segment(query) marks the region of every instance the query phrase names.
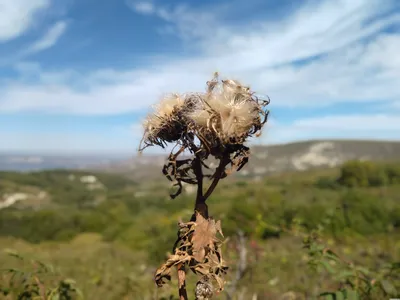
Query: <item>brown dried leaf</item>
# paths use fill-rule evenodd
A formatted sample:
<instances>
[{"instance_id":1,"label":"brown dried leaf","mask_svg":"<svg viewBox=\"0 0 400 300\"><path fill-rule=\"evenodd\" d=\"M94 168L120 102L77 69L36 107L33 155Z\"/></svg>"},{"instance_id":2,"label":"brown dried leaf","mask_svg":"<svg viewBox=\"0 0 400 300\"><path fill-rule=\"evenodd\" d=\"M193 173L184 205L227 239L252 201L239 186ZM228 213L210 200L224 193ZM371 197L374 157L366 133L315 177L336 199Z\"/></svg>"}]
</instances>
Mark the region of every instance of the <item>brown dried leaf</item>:
<instances>
[{"instance_id":1,"label":"brown dried leaf","mask_svg":"<svg viewBox=\"0 0 400 300\"><path fill-rule=\"evenodd\" d=\"M218 241L216 235L217 231L222 233L220 222L216 222L211 218L207 220L203 216L198 213L196 213L195 229L192 237L193 251L193 256L195 260L199 262L203 262L206 255L209 249L215 249L214 242Z\"/></svg>"},{"instance_id":2,"label":"brown dried leaf","mask_svg":"<svg viewBox=\"0 0 400 300\"><path fill-rule=\"evenodd\" d=\"M164 285L166 280L170 281L171 279L171 271L172 267L182 263L190 262L191 258L186 251L176 251L176 253L175 254L170 256L168 260L158 269L157 270L155 274L155 280L156 284L160 287Z\"/></svg>"}]
</instances>

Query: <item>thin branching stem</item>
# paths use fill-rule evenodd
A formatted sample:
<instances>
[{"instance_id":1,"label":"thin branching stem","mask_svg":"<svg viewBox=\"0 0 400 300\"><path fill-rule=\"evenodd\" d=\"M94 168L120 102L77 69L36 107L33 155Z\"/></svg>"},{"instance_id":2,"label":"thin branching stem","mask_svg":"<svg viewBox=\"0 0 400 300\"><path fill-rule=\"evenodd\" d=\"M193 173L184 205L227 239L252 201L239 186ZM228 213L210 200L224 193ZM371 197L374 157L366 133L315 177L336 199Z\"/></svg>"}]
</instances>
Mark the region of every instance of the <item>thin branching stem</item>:
<instances>
[{"instance_id":1,"label":"thin branching stem","mask_svg":"<svg viewBox=\"0 0 400 300\"><path fill-rule=\"evenodd\" d=\"M203 182L204 176L202 168L201 159L200 157L196 155L196 156L193 163L193 169L196 177L197 183L197 192L195 206L195 211L199 212L203 217L207 219L208 217L208 207L206 203L205 202L206 199L203 194Z\"/></svg>"},{"instance_id":2,"label":"thin branching stem","mask_svg":"<svg viewBox=\"0 0 400 300\"><path fill-rule=\"evenodd\" d=\"M216 187L222 177L223 173L225 172L225 168L227 164L228 164L230 160L229 157L225 156L222 158L221 159L219 165L216 170L214 178L211 184L208 189L204 195L204 203L212 193Z\"/></svg>"}]
</instances>

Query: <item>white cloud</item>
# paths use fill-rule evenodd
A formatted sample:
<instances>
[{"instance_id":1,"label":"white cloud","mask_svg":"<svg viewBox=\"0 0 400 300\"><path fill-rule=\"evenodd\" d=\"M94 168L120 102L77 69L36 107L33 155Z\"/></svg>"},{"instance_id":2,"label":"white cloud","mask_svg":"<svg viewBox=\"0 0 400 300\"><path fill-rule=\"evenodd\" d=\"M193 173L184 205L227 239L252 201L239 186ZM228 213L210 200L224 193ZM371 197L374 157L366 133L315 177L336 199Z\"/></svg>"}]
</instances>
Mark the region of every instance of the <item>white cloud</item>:
<instances>
[{"instance_id":1,"label":"white cloud","mask_svg":"<svg viewBox=\"0 0 400 300\"><path fill-rule=\"evenodd\" d=\"M32 24L34 23L35 15L41 11L49 6L51 0L0 0L0 9L1 13L0 22L0 43L6 41L13 39L19 36L29 29Z\"/></svg>"},{"instance_id":2,"label":"white cloud","mask_svg":"<svg viewBox=\"0 0 400 300\"><path fill-rule=\"evenodd\" d=\"M139 13L147 15L152 14L155 12L155 8L153 4L151 2L141 1L128 1L127 3L131 8Z\"/></svg>"},{"instance_id":3,"label":"white cloud","mask_svg":"<svg viewBox=\"0 0 400 300\"><path fill-rule=\"evenodd\" d=\"M255 143L279 143L288 142L296 140L315 139L335 139L339 138L358 139L371 139L396 140L400 140L400 112L390 114L342 115L328 116L302 119L294 120L290 125L285 125L277 123L267 124L266 129L259 140L254 140Z\"/></svg>"},{"instance_id":4,"label":"white cloud","mask_svg":"<svg viewBox=\"0 0 400 300\"><path fill-rule=\"evenodd\" d=\"M52 47L56 44L59 39L65 32L67 28L67 23L64 21L59 21L56 23L49 29L48 30L43 37L38 40L29 47L24 54L30 54L42 51Z\"/></svg>"},{"instance_id":5,"label":"white cloud","mask_svg":"<svg viewBox=\"0 0 400 300\"><path fill-rule=\"evenodd\" d=\"M195 39L208 39L209 37L210 30L217 31L223 31L223 20L217 20L216 17L222 17L223 8L216 3L213 7L212 12L208 12L207 10L199 11L192 11L187 4L180 4L172 8L165 8L161 6L156 6L151 2L139 1L131 1L133 0L127 2L129 7L137 13L145 15L153 15L165 21L168 25L160 28L159 32L163 33L176 35L183 39L189 40L192 45Z\"/></svg>"},{"instance_id":6,"label":"white cloud","mask_svg":"<svg viewBox=\"0 0 400 300\"><path fill-rule=\"evenodd\" d=\"M305 6L289 17L278 20L255 20L252 25L237 27L224 21L231 12L215 11L193 11L181 7L168 11L147 2L137 2L134 9L143 13L158 16L174 25L184 38L193 38L202 51L200 55L184 58L178 58L155 63L148 68L134 69L129 71L99 70L81 74L73 70L63 70L56 72L41 70L30 73L30 82L23 80L8 81L0 90L0 111L38 110L82 114L115 114L147 108L166 92L180 92L204 89L205 83L215 71L220 71L223 77L234 77L253 87L256 91L271 97L273 107L330 105L351 100L366 103L370 101L394 102L400 100L400 67L397 52L400 42L400 33L378 34L386 26L400 24L400 15L395 13L380 18L384 13L388 13L391 1L386 1L384 6L379 0L350 0L332 1L324 0ZM308 60L316 56L322 56L319 60L293 65L295 60ZM188 32L181 32L185 27ZM368 43L364 40L369 37Z\"/></svg>"},{"instance_id":7,"label":"white cloud","mask_svg":"<svg viewBox=\"0 0 400 300\"><path fill-rule=\"evenodd\" d=\"M400 138L400 114L371 114L373 115L365 114L363 115L347 115L329 116L299 120L293 122L292 126L300 129L323 130L338 130L343 131L350 130L348 131L365 130L367 131L372 130L379 130L396 131Z\"/></svg>"},{"instance_id":8,"label":"white cloud","mask_svg":"<svg viewBox=\"0 0 400 300\"><path fill-rule=\"evenodd\" d=\"M400 101L394 101L396 102L391 103L391 107L390 107L391 109L400 110Z\"/></svg>"}]
</instances>

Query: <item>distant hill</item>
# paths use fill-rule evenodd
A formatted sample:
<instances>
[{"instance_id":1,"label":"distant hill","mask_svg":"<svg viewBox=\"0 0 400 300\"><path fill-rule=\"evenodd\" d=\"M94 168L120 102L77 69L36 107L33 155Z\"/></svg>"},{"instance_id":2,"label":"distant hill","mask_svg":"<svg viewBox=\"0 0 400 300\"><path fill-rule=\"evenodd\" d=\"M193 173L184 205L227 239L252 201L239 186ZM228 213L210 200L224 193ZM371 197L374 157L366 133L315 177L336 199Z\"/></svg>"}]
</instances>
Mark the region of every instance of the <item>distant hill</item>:
<instances>
[{"instance_id":1,"label":"distant hill","mask_svg":"<svg viewBox=\"0 0 400 300\"><path fill-rule=\"evenodd\" d=\"M312 140L278 145L256 146L251 147L252 154L249 164L237 176L260 176L278 172L302 170L318 167L334 167L350 159L375 160L400 160L400 141L372 141L350 140ZM161 177L161 167L166 159L166 155L145 155L139 156L134 153L131 158L122 157L90 156L34 156L0 155L0 170L14 170L19 171L23 170L60 169L78 169L87 170L92 169L128 175L135 179L153 179Z\"/></svg>"},{"instance_id":2,"label":"distant hill","mask_svg":"<svg viewBox=\"0 0 400 300\"><path fill-rule=\"evenodd\" d=\"M54 169L86 169L92 167L90 166L106 165L110 163L114 163L126 159L130 156L92 155L52 155L32 154L26 153L22 154L8 153L0 153L0 170L5 171L30 171Z\"/></svg>"},{"instance_id":3,"label":"distant hill","mask_svg":"<svg viewBox=\"0 0 400 300\"><path fill-rule=\"evenodd\" d=\"M367 141L345 140L314 140L309 141L270 146L259 146L253 147L253 156L251 161L247 170L254 173L269 173L279 171L305 170L316 167L335 167L350 159L371 160L375 161L384 160L400 160L400 141Z\"/></svg>"},{"instance_id":4,"label":"distant hill","mask_svg":"<svg viewBox=\"0 0 400 300\"><path fill-rule=\"evenodd\" d=\"M348 160L355 159L379 161L382 160L400 160L400 141L368 141L346 140L312 140L278 145L260 146L255 146L251 147L252 155L249 162L236 176L261 176L279 172L292 171L298 171L321 167L322 168L337 166ZM100 165L96 168L112 172L127 174L135 180L161 177L161 167L165 160L165 156L144 156L140 157L136 157L126 161L122 161L114 164Z\"/></svg>"}]
</instances>

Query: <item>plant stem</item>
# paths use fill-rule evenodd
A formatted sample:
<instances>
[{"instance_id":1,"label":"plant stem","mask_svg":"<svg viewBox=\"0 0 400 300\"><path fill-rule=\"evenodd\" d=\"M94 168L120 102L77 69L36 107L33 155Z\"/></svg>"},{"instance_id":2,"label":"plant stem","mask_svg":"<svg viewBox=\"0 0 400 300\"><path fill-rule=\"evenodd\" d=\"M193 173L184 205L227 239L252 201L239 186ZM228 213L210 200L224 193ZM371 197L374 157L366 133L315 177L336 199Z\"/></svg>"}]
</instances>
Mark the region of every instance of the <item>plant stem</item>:
<instances>
[{"instance_id":1,"label":"plant stem","mask_svg":"<svg viewBox=\"0 0 400 300\"><path fill-rule=\"evenodd\" d=\"M201 158L197 156L194 160L193 167L194 172L196 176L197 182L197 193L196 197L195 208L194 210L201 214L204 218L208 219L208 207L205 202L205 198L203 195L203 181L204 177L201 162ZM192 217L192 221L194 217L195 219L195 213Z\"/></svg>"},{"instance_id":2,"label":"plant stem","mask_svg":"<svg viewBox=\"0 0 400 300\"><path fill-rule=\"evenodd\" d=\"M206 192L204 196L204 203L207 199L212 193L213 192L222 176L226 166L229 162L229 158L224 156L225 157L221 158L220 162L216 170L215 174L214 179Z\"/></svg>"},{"instance_id":3,"label":"plant stem","mask_svg":"<svg viewBox=\"0 0 400 300\"><path fill-rule=\"evenodd\" d=\"M201 162L201 157L196 156L193 163L193 170L195 174L197 181L197 190L195 206L194 210L195 212L192 216L191 221L195 221L196 218L196 211L201 214L204 218L208 219L208 207L205 202L203 194L203 181L204 177ZM186 276L185 269L185 264L178 264L178 277L179 299L182 300L188 300L185 280Z\"/></svg>"},{"instance_id":4,"label":"plant stem","mask_svg":"<svg viewBox=\"0 0 400 300\"><path fill-rule=\"evenodd\" d=\"M212 193L221 179L226 166L230 162L229 157L224 157L220 159L220 163L216 170L213 181L207 190L205 194L203 194L203 181L204 177L201 162L201 158L196 156L194 160L193 167L194 172L196 176L197 182L197 192L195 206L195 212L197 211L199 213L206 219L209 217L208 212L208 207L206 201ZM191 217L191 221L195 221L195 214Z\"/></svg>"},{"instance_id":5,"label":"plant stem","mask_svg":"<svg viewBox=\"0 0 400 300\"><path fill-rule=\"evenodd\" d=\"M186 289L186 285L185 280L186 276L184 264L179 264L178 267L178 281L179 295L179 299L182 300L188 300L187 292Z\"/></svg>"}]
</instances>

